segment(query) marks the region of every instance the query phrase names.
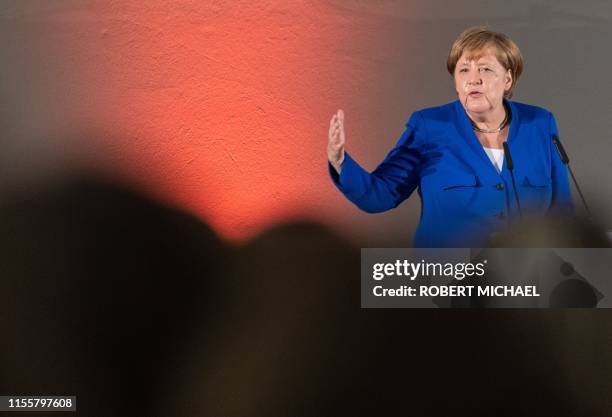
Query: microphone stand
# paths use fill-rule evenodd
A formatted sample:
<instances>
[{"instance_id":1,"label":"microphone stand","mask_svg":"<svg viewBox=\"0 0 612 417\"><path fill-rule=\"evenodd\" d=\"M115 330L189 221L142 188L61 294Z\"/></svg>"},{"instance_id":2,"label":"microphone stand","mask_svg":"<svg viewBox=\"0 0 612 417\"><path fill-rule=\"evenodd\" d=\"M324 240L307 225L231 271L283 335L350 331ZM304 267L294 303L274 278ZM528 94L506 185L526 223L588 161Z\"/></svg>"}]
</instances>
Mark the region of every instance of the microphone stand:
<instances>
[{"instance_id":1,"label":"microphone stand","mask_svg":"<svg viewBox=\"0 0 612 417\"><path fill-rule=\"evenodd\" d=\"M556 134L552 134L552 139L556 146L557 150L564 165L567 167L570 174L573 182L579 194L586 211L588 218L592 218L591 213L581 190L571 168L569 164L569 158L562 145L559 138Z\"/></svg>"},{"instance_id":2,"label":"microphone stand","mask_svg":"<svg viewBox=\"0 0 612 417\"><path fill-rule=\"evenodd\" d=\"M507 142L503 142L504 155L505 159L506 165L510 173L514 192L519 213L521 220L523 216L521 207L515 182L515 177L513 171L514 167L510 151Z\"/></svg>"}]
</instances>

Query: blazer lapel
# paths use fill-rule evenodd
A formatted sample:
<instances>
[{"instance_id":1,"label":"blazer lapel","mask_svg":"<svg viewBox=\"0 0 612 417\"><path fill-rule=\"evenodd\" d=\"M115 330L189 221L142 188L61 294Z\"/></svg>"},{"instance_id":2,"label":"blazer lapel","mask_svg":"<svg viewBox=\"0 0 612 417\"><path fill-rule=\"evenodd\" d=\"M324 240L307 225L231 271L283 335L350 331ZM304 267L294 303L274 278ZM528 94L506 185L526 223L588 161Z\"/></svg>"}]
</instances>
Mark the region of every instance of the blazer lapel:
<instances>
[{"instance_id":1,"label":"blazer lapel","mask_svg":"<svg viewBox=\"0 0 612 417\"><path fill-rule=\"evenodd\" d=\"M500 176L503 176L507 168L504 160L501 173L498 173L484 150L482 145L474 133L472 125L460 101L456 100L454 103L455 111L455 124L461 137L474 156L474 168L481 177L491 184L499 182ZM509 128L509 132L507 141L510 145L516 135L518 127L518 114L512 102L505 99L503 100L510 107L512 114L512 118Z\"/></svg>"}]
</instances>

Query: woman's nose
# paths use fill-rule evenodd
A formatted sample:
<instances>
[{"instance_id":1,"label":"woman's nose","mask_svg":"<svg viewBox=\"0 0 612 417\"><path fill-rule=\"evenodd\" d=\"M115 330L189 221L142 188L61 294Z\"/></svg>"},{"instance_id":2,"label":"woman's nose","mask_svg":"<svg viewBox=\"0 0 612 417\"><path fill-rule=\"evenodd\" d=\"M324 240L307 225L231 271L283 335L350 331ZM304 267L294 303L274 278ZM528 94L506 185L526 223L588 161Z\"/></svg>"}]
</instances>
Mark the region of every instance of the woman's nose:
<instances>
[{"instance_id":1,"label":"woman's nose","mask_svg":"<svg viewBox=\"0 0 612 417\"><path fill-rule=\"evenodd\" d=\"M477 85L482 83L482 80L479 74L477 73L473 74L472 73L468 79L468 84L471 85Z\"/></svg>"}]
</instances>

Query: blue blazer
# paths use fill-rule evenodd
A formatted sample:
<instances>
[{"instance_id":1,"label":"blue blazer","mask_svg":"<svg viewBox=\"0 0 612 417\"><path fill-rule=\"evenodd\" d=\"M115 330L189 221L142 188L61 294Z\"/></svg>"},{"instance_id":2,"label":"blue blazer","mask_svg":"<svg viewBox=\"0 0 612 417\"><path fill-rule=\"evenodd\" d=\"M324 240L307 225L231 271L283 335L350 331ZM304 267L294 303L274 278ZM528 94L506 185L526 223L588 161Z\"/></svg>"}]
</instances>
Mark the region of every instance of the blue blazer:
<instances>
[{"instance_id":1,"label":"blue blazer","mask_svg":"<svg viewBox=\"0 0 612 417\"><path fill-rule=\"evenodd\" d=\"M328 170L334 184L347 198L361 209L370 213L382 212L397 206L417 189L421 200L421 215L413 243L415 247L486 247L492 232L502 232L518 219L518 210L510 174L504 162L501 174L497 172L476 136L469 119L459 100L447 104L418 111L412 114L396 145L374 171L368 173L346 152L340 175L328 162ZM554 115L545 109L503 99L512 113L507 141L513 159L515 180L523 215L572 214L573 208L567 172L551 139L551 135L558 132Z\"/></svg>"}]
</instances>

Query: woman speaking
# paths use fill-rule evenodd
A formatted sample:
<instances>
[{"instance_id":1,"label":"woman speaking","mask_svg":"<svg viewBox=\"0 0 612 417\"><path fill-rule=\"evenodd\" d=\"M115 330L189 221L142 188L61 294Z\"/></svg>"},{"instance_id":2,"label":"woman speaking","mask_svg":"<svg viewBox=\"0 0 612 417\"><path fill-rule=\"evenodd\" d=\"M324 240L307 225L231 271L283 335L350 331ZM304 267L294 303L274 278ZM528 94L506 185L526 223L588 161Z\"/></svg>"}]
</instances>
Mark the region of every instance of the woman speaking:
<instances>
[{"instance_id":1,"label":"woman speaking","mask_svg":"<svg viewBox=\"0 0 612 417\"><path fill-rule=\"evenodd\" d=\"M344 114L340 109L330 120L328 148L329 172L335 185L352 202L367 213L383 212L397 206L417 189L421 200L421 215L414 239L414 247L482 247L487 245L492 234L504 231L522 216L541 216L551 214L572 214L573 209L566 167L562 163L551 139L552 135L558 133L554 116L548 111L538 107L511 101L512 92L523 70L522 56L516 44L505 35L480 27L466 29L452 45L447 61L447 69L454 79L458 100L447 104L414 112L406 124L406 129L395 146L373 172L367 172L345 151ZM514 184L504 156L504 142L506 142L513 162Z\"/></svg>"}]
</instances>

